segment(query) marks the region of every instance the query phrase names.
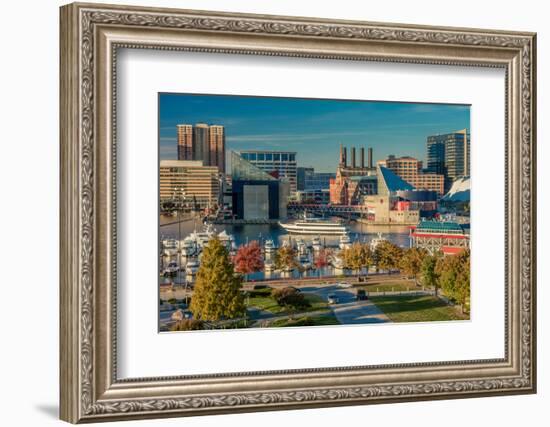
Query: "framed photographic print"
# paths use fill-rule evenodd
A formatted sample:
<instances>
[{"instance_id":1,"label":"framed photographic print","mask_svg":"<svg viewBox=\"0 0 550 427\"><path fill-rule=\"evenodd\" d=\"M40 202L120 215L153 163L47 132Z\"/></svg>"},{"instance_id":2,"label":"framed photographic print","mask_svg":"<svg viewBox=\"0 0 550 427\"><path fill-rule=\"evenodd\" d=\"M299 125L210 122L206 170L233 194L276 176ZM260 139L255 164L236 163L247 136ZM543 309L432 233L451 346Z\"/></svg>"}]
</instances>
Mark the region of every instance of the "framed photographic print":
<instances>
[{"instance_id":1,"label":"framed photographic print","mask_svg":"<svg viewBox=\"0 0 550 427\"><path fill-rule=\"evenodd\" d=\"M83 422L528 393L536 391L535 278L535 131L535 34L528 33L86 4L70 4L61 9L61 418L74 423Z\"/></svg>"}]
</instances>

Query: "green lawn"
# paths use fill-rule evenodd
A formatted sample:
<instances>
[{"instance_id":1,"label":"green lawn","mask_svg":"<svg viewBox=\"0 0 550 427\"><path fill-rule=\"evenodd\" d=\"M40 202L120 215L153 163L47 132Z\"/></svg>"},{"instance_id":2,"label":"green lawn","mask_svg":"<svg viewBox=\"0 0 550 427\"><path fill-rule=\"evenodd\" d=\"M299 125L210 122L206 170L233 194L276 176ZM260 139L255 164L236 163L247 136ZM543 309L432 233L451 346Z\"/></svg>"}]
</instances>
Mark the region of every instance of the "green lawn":
<instances>
[{"instance_id":1,"label":"green lawn","mask_svg":"<svg viewBox=\"0 0 550 427\"><path fill-rule=\"evenodd\" d=\"M384 282L386 283L370 284L366 285L359 288L364 289L368 292L379 292L400 291L416 291L421 289L421 287L417 287L411 282L389 282L391 283Z\"/></svg>"},{"instance_id":2,"label":"green lawn","mask_svg":"<svg viewBox=\"0 0 550 427\"><path fill-rule=\"evenodd\" d=\"M274 314L283 314L288 312L287 308L278 305L274 298L271 295L271 289L267 289L255 290L250 292L248 302L248 307L256 307L270 312ZM311 293L304 293L305 299L309 302L310 306L300 310L305 312L321 310L328 307L328 303L318 296Z\"/></svg>"},{"instance_id":3,"label":"green lawn","mask_svg":"<svg viewBox=\"0 0 550 427\"><path fill-rule=\"evenodd\" d=\"M328 308L328 303L324 300L318 295L311 293L309 293L305 292L304 295L305 299L309 302L310 306L304 311L314 311L326 308Z\"/></svg>"},{"instance_id":4,"label":"green lawn","mask_svg":"<svg viewBox=\"0 0 550 427\"><path fill-rule=\"evenodd\" d=\"M436 321L464 320L469 319L469 315L463 315L458 308L446 305L444 302L432 296L374 296L369 299L394 322L413 322Z\"/></svg>"},{"instance_id":5,"label":"green lawn","mask_svg":"<svg viewBox=\"0 0 550 427\"><path fill-rule=\"evenodd\" d=\"M295 318L289 318L279 319L274 321L269 324L269 327L283 327L306 326L317 326L338 325L340 324L336 318L332 313L327 313L326 315L308 316L303 316Z\"/></svg>"}]
</instances>

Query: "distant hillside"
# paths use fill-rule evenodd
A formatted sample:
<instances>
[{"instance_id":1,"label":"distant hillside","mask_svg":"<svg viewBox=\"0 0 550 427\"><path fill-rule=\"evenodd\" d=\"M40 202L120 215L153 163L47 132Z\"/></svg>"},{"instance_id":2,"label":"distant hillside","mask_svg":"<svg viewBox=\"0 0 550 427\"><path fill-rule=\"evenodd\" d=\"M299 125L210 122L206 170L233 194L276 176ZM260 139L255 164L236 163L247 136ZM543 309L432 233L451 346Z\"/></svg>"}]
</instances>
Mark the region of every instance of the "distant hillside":
<instances>
[{"instance_id":1,"label":"distant hillside","mask_svg":"<svg viewBox=\"0 0 550 427\"><path fill-rule=\"evenodd\" d=\"M463 177L454 181L452 186L448 193L441 199L442 201L453 202L465 202L470 200L470 177Z\"/></svg>"}]
</instances>

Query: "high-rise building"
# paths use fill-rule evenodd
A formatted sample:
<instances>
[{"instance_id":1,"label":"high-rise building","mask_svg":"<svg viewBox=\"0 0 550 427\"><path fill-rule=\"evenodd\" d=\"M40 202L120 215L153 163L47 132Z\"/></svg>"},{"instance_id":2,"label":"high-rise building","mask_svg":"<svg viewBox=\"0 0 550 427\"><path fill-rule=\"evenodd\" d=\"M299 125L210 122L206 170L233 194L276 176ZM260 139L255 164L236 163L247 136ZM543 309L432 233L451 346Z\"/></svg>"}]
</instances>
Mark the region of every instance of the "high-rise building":
<instances>
[{"instance_id":1,"label":"high-rise building","mask_svg":"<svg viewBox=\"0 0 550 427\"><path fill-rule=\"evenodd\" d=\"M178 147L178 160L202 161L205 166L217 166L220 173L225 173L225 130L223 126L215 125L210 125L203 123L199 123L194 125L184 124L177 125Z\"/></svg>"},{"instance_id":2,"label":"high-rise building","mask_svg":"<svg viewBox=\"0 0 550 427\"><path fill-rule=\"evenodd\" d=\"M305 186L304 190L328 190L330 186L330 180L335 178L337 174L330 172L313 172L311 173L306 173L305 180Z\"/></svg>"},{"instance_id":3,"label":"high-rise building","mask_svg":"<svg viewBox=\"0 0 550 427\"><path fill-rule=\"evenodd\" d=\"M417 186L410 181L414 180L417 177L422 168L422 162L419 160L408 156L400 157L396 157L393 155L391 155L386 159L385 166L403 179L408 182L412 185L416 187Z\"/></svg>"},{"instance_id":4,"label":"high-rise building","mask_svg":"<svg viewBox=\"0 0 550 427\"><path fill-rule=\"evenodd\" d=\"M296 152L282 151L250 150L240 151L240 156L245 160L274 177L287 179L290 184L290 191L292 195L297 191L297 169Z\"/></svg>"},{"instance_id":5,"label":"high-rise building","mask_svg":"<svg viewBox=\"0 0 550 427\"><path fill-rule=\"evenodd\" d=\"M330 185L330 179L336 177L336 174L331 172L315 172L314 167L297 167L297 191L314 190L328 190Z\"/></svg>"},{"instance_id":6,"label":"high-rise building","mask_svg":"<svg viewBox=\"0 0 550 427\"><path fill-rule=\"evenodd\" d=\"M198 123L193 128L193 160L201 160L206 167L206 165L210 166L210 157L209 134L209 125L202 123Z\"/></svg>"},{"instance_id":7,"label":"high-rise building","mask_svg":"<svg viewBox=\"0 0 550 427\"><path fill-rule=\"evenodd\" d=\"M401 157L395 157L394 155L390 155L385 161L378 163L383 163L384 166L417 189L422 189L435 191L440 196L444 194L444 175L433 173L426 173L422 172L422 162L419 160L409 156Z\"/></svg>"},{"instance_id":8,"label":"high-rise building","mask_svg":"<svg viewBox=\"0 0 550 427\"><path fill-rule=\"evenodd\" d=\"M160 201L176 198L183 198L185 203L191 206L195 205L201 209L208 208L212 208L219 203L220 195L220 182L218 168L214 166L203 166L202 161L170 160L160 160L160 175L159 179Z\"/></svg>"},{"instance_id":9,"label":"high-rise building","mask_svg":"<svg viewBox=\"0 0 550 427\"><path fill-rule=\"evenodd\" d=\"M309 175L315 172L313 167L297 167L297 191L301 191L305 190L306 180L306 175Z\"/></svg>"},{"instance_id":10,"label":"high-rise building","mask_svg":"<svg viewBox=\"0 0 550 427\"><path fill-rule=\"evenodd\" d=\"M217 166L221 173L225 173L225 131L224 126L212 125L209 129L209 161L211 166Z\"/></svg>"},{"instance_id":11,"label":"high-rise building","mask_svg":"<svg viewBox=\"0 0 550 427\"><path fill-rule=\"evenodd\" d=\"M466 128L458 131L447 134L428 136L427 141L427 171L433 173L445 175L445 192L449 189L453 181L462 176L469 176L470 172L470 135Z\"/></svg>"},{"instance_id":12,"label":"high-rise building","mask_svg":"<svg viewBox=\"0 0 550 427\"><path fill-rule=\"evenodd\" d=\"M177 152L178 160L192 160L193 158L192 149L193 151L193 126L191 125L181 124L177 126Z\"/></svg>"}]
</instances>

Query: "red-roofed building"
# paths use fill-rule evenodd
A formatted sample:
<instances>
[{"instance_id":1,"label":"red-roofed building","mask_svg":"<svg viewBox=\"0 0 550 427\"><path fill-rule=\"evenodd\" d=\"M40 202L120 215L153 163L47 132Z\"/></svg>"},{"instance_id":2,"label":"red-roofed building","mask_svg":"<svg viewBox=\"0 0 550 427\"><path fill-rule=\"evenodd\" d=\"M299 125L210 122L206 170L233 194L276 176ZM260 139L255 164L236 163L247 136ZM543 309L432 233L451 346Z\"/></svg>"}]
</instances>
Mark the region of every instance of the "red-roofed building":
<instances>
[{"instance_id":1,"label":"red-roofed building","mask_svg":"<svg viewBox=\"0 0 550 427\"><path fill-rule=\"evenodd\" d=\"M446 221L421 221L417 226L411 227L411 238L414 247L424 248L431 254L441 252L445 255L454 255L464 250L469 248L470 241L470 237L463 225L454 222Z\"/></svg>"}]
</instances>

